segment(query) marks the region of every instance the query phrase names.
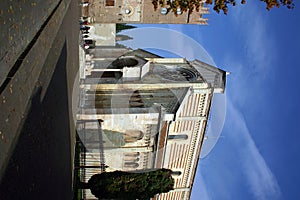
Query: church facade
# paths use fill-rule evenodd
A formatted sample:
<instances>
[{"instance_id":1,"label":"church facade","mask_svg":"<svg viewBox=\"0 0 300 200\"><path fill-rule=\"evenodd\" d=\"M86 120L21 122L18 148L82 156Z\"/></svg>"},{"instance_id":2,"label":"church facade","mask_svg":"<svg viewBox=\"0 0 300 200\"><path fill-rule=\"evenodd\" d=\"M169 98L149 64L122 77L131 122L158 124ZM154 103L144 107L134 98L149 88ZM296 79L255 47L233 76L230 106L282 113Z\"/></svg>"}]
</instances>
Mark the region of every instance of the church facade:
<instances>
[{"instance_id":1,"label":"church facade","mask_svg":"<svg viewBox=\"0 0 300 200\"><path fill-rule=\"evenodd\" d=\"M207 24L207 18L202 17L204 14L208 14L208 8L204 6L204 1L200 3L200 7L198 13L197 11L189 12L191 11L183 12L178 8L176 12L177 16L176 17L172 11L168 12L166 8L162 8L158 7L155 11L153 5L152 0L89 0L89 15L94 23L136 23L155 24L159 23L174 24Z\"/></svg>"},{"instance_id":2,"label":"church facade","mask_svg":"<svg viewBox=\"0 0 300 200\"><path fill-rule=\"evenodd\" d=\"M157 195L155 199L181 200L190 198L192 188L207 124L212 100L214 93L223 93L225 89L226 72L198 60L188 61L183 58L163 58L142 50L133 50L125 48L105 48L90 50L90 56L86 59L86 67L80 71L80 100L78 112L76 116L78 133L86 151L82 153L85 158L85 166L83 166L85 176L83 181L87 181L91 175L104 171L112 171L119 170L136 172L160 168L168 168L174 172L175 185L173 190L168 193Z\"/></svg>"}]
</instances>

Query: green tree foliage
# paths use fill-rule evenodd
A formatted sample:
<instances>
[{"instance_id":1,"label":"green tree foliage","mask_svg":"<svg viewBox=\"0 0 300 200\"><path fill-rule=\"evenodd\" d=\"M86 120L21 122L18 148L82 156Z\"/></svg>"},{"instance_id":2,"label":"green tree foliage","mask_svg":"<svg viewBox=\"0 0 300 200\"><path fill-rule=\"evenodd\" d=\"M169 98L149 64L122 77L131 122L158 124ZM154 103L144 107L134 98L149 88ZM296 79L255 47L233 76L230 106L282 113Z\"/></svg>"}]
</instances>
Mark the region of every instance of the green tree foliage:
<instances>
[{"instance_id":1,"label":"green tree foliage","mask_svg":"<svg viewBox=\"0 0 300 200\"><path fill-rule=\"evenodd\" d=\"M152 4L153 4L155 11L159 6L167 8L168 12L172 11L175 15L178 15L177 9L179 9L180 8L182 12L188 12L192 13L194 10L199 11L200 6L203 4L201 0L152 0ZM213 9L218 13L222 10L224 14L227 14L228 10L228 6L234 6L237 4L236 0L206 0L204 4L208 4L213 5ZM295 5L294 4L293 0L259 0L266 4L266 9L269 10L275 7L279 8L280 6L284 6L288 8L289 9L293 9ZM241 0L240 4L245 4L247 0Z\"/></svg>"},{"instance_id":2,"label":"green tree foliage","mask_svg":"<svg viewBox=\"0 0 300 200\"><path fill-rule=\"evenodd\" d=\"M118 199L131 200L135 199L144 200L148 200L156 194L163 193L167 192L173 189L174 184L174 180L171 175L172 171L168 169L158 169L158 170L140 173L126 172L121 171L107 172L102 173L93 175L87 183L80 183L80 188L89 188L91 191L91 193L100 199Z\"/></svg>"}]
</instances>

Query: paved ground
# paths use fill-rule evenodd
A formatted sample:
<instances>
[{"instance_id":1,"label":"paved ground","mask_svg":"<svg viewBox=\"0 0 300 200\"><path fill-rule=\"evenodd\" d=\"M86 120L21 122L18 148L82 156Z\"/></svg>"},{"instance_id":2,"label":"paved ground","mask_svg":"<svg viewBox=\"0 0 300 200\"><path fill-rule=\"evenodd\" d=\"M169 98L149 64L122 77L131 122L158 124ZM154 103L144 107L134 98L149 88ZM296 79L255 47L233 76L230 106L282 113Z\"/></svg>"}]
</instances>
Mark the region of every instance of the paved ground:
<instances>
[{"instance_id":1,"label":"paved ground","mask_svg":"<svg viewBox=\"0 0 300 200\"><path fill-rule=\"evenodd\" d=\"M69 199L72 194L71 185L71 165L70 142L68 115L67 87L66 80L66 68L65 70L67 49L66 43L60 53L60 57L46 94L43 101L40 103L41 88L38 88L32 100L31 108L21 132L20 137L14 152L11 158L1 184L0 189L0 195L2 200L19 199Z\"/></svg>"},{"instance_id":2,"label":"paved ground","mask_svg":"<svg viewBox=\"0 0 300 200\"><path fill-rule=\"evenodd\" d=\"M25 50L40 29L51 14L61 1L59 0L51 0L47 1L41 0L19 0L17 1L7 0L0 2L0 48L0 86L5 80L7 75L12 68L17 59Z\"/></svg>"},{"instance_id":3,"label":"paved ground","mask_svg":"<svg viewBox=\"0 0 300 200\"><path fill-rule=\"evenodd\" d=\"M78 1L76 0L63 0L59 3L65 7L67 11L60 20L58 33L45 35L49 39L40 43L34 44L33 48L43 52L46 47L48 54L32 56L26 60L31 67L37 63L38 67L32 69L33 77L28 77L24 81L25 86L29 80L34 80L34 82L28 86L28 90L23 89L22 91L17 87L9 88L12 83L17 83L13 79L1 93L1 115L8 114L2 110L15 107L9 117L20 111L18 109L23 96L29 95L30 99L28 104L21 107L26 107L26 111L22 117L18 113L16 115L23 120L17 134L7 131L0 133L7 137L0 141L1 159L1 167L6 166L0 183L0 200L29 199L52 199L61 200L72 199L72 166L74 147L74 125L71 112L73 83L78 70L78 39L79 27L78 20L80 11ZM7 118L7 120L0 121L0 130L7 130L6 127L18 127L20 124L15 120L9 120L12 118ZM31 7L37 2L41 5L44 2L49 8L49 2L54 4L58 1L30 1L20 0L18 3L28 2ZM9 137L16 134L15 142L10 142ZM7 149L7 145L14 147L4 154L3 151ZM47 45L47 40L53 40L53 44ZM3 155L10 159L2 161ZM22 70L22 64L14 78L16 78L18 72ZM4 18L1 13L0 21ZM16 15L21 12L14 11ZM27 48L21 45L23 50ZM1 47L2 53L5 49ZM9 5L5 9L10 9ZM1 24L1 34L3 29ZM33 90L30 89L32 84Z\"/></svg>"}]
</instances>

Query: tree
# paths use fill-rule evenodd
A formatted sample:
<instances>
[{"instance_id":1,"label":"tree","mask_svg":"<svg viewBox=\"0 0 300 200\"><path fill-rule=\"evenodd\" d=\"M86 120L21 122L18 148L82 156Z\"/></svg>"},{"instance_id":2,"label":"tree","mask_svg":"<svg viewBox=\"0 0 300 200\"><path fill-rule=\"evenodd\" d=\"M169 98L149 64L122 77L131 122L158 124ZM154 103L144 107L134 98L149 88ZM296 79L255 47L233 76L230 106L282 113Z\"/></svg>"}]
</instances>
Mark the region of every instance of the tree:
<instances>
[{"instance_id":1,"label":"tree","mask_svg":"<svg viewBox=\"0 0 300 200\"><path fill-rule=\"evenodd\" d=\"M168 169L158 169L158 170L139 173L131 172L118 171L110 172L105 172L100 174L96 174L91 177L87 183L80 183L79 187L83 189L90 189L92 194L101 199L118 199L131 200L135 199L144 200L148 200L156 194L165 193L173 189L174 185L174 180L171 175L172 171Z\"/></svg>"},{"instance_id":2,"label":"tree","mask_svg":"<svg viewBox=\"0 0 300 200\"><path fill-rule=\"evenodd\" d=\"M134 26L126 24L116 24L116 33L118 33L124 30L131 29L133 29L137 27L135 26Z\"/></svg>"},{"instance_id":3,"label":"tree","mask_svg":"<svg viewBox=\"0 0 300 200\"><path fill-rule=\"evenodd\" d=\"M191 13L195 10L198 11L203 2L202 0L152 0L152 4L153 4L155 11L159 6L167 8L167 12L172 11L176 16L182 12L188 12ZM213 10L217 12L218 14L221 10L225 14L227 14L228 10L228 6L233 6L237 5L236 0L205 0L205 4L209 4L212 5L213 3ZM289 9L293 9L295 5L294 4L293 0L259 0L266 3L266 9L269 10L275 7L279 8L280 6L284 6L288 8ZM247 0L241 0L241 4L245 4ZM177 12L180 8L181 12Z\"/></svg>"}]
</instances>

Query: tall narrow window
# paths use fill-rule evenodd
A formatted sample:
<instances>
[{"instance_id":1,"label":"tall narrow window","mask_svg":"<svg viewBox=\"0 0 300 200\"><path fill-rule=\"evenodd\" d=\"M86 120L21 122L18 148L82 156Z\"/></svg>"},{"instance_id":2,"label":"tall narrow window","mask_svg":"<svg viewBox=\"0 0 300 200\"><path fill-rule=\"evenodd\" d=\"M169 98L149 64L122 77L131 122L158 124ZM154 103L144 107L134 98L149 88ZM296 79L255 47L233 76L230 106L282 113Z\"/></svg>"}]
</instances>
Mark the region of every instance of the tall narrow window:
<instances>
[{"instance_id":1,"label":"tall narrow window","mask_svg":"<svg viewBox=\"0 0 300 200\"><path fill-rule=\"evenodd\" d=\"M125 165L123 165L127 168L138 168L139 166L139 164L135 162L125 162Z\"/></svg>"},{"instance_id":2,"label":"tall narrow window","mask_svg":"<svg viewBox=\"0 0 300 200\"><path fill-rule=\"evenodd\" d=\"M135 169L139 167L140 157L140 153L138 152L131 152L129 153L125 153L123 158L124 160L124 165L123 163L124 168L126 168L130 170L131 169Z\"/></svg>"},{"instance_id":3,"label":"tall narrow window","mask_svg":"<svg viewBox=\"0 0 300 200\"><path fill-rule=\"evenodd\" d=\"M133 152L129 153L125 153L124 156L127 157L136 158L140 156L140 153L138 152Z\"/></svg>"},{"instance_id":4,"label":"tall narrow window","mask_svg":"<svg viewBox=\"0 0 300 200\"><path fill-rule=\"evenodd\" d=\"M133 153L125 153L124 156L124 161L127 162L134 162L138 163L140 159L139 155L141 154L139 152L135 152Z\"/></svg>"},{"instance_id":5,"label":"tall narrow window","mask_svg":"<svg viewBox=\"0 0 300 200\"><path fill-rule=\"evenodd\" d=\"M174 176L179 176L183 173L180 171L173 171L172 174Z\"/></svg>"},{"instance_id":6,"label":"tall narrow window","mask_svg":"<svg viewBox=\"0 0 300 200\"><path fill-rule=\"evenodd\" d=\"M181 135L168 135L168 139L177 140L184 140L188 139L188 136L184 134L179 134Z\"/></svg>"},{"instance_id":7,"label":"tall narrow window","mask_svg":"<svg viewBox=\"0 0 300 200\"><path fill-rule=\"evenodd\" d=\"M105 6L114 6L115 4L115 0L105 0Z\"/></svg>"}]
</instances>

